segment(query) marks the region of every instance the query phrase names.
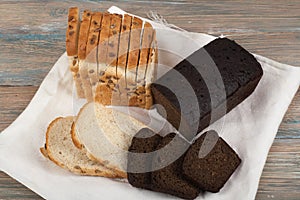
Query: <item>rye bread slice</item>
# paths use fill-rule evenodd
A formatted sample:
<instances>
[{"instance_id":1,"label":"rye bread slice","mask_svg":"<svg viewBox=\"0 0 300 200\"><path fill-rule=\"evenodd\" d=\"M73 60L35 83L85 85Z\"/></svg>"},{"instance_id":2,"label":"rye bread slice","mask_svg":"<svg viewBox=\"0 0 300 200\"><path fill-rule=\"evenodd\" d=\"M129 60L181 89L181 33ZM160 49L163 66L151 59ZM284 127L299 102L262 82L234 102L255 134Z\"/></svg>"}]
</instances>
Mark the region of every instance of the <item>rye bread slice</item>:
<instances>
[{"instance_id":1,"label":"rye bread slice","mask_svg":"<svg viewBox=\"0 0 300 200\"><path fill-rule=\"evenodd\" d=\"M224 185L235 171L242 161L232 148L214 131L208 131L202 135L192 144L190 148L187 152L184 158L182 169L184 174L191 180L196 183L198 187L205 191L218 192Z\"/></svg>"},{"instance_id":2,"label":"rye bread slice","mask_svg":"<svg viewBox=\"0 0 300 200\"><path fill-rule=\"evenodd\" d=\"M144 155L148 153L154 152L157 146L162 138L160 135L156 134L151 130L147 128L143 128L136 134L132 140L129 150L127 168L127 172L128 182L133 186L138 188L151 189L151 175L152 161L152 157L150 154ZM140 153L137 155L132 153ZM140 156L146 156L144 157L138 157Z\"/></svg>"},{"instance_id":3,"label":"rye bread slice","mask_svg":"<svg viewBox=\"0 0 300 200\"><path fill-rule=\"evenodd\" d=\"M170 194L181 198L188 199L195 199L199 195L200 191L197 187L190 182L185 179L182 174L182 165L185 153L189 145L185 140L178 136L174 133L170 133L162 139L157 148L158 152L153 158L152 165L152 169L161 168L152 172L151 187L152 190L155 191ZM166 164L171 161L174 161L169 164Z\"/></svg>"}]
</instances>

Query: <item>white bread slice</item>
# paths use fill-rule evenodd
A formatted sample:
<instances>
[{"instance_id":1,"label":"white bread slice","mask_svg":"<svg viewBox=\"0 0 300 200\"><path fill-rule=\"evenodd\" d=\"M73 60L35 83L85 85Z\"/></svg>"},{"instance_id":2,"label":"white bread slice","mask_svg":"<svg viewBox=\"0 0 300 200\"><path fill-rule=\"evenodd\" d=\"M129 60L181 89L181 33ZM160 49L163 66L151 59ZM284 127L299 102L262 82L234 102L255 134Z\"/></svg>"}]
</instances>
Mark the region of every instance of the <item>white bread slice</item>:
<instances>
[{"instance_id":1,"label":"white bread slice","mask_svg":"<svg viewBox=\"0 0 300 200\"><path fill-rule=\"evenodd\" d=\"M83 90L80 76L78 72L78 67L79 69L78 62L78 38L80 26L79 8L75 7L70 7L68 13L68 25L66 33L66 49L68 57L69 63L69 67L72 73L76 88L78 97L80 98L84 98L84 92Z\"/></svg>"},{"instance_id":2,"label":"white bread slice","mask_svg":"<svg viewBox=\"0 0 300 200\"><path fill-rule=\"evenodd\" d=\"M88 39L89 32L91 21L92 12L87 10L85 10L83 14L82 20L79 33L78 44L78 48L79 68L79 72L82 82L82 86L85 94L85 98L89 101L93 101L92 94L92 93L89 79L87 71L87 63L85 62L86 56L86 51Z\"/></svg>"},{"instance_id":3,"label":"white bread slice","mask_svg":"<svg viewBox=\"0 0 300 200\"><path fill-rule=\"evenodd\" d=\"M133 137L141 128L146 126L130 116L115 110L111 108L107 108L101 104L92 102L85 105L80 111L72 128L72 137L77 147L86 149L89 156L103 164L107 167L121 174L125 177L127 176L126 172L127 160L127 152Z\"/></svg>"},{"instance_id":4,"label":"white bread slice","mask_svg":"<svg viewBox=\"0 0 300 200\"><path fill-rule=\"evenodd\" d=\"M46 142L45 147L40 149L42 154L49 159L59 166L68 170L76 174L82 175L101 176L112 178L121 178L111 170L105 167L101 164L97 162L90 160L87 156L85 152L76 148L72 141L71 134L71 126L73 122L73 117L69 117L63 118L60 117L51 122L47 129L46 138Z\"/></svg>"}]
</instances>

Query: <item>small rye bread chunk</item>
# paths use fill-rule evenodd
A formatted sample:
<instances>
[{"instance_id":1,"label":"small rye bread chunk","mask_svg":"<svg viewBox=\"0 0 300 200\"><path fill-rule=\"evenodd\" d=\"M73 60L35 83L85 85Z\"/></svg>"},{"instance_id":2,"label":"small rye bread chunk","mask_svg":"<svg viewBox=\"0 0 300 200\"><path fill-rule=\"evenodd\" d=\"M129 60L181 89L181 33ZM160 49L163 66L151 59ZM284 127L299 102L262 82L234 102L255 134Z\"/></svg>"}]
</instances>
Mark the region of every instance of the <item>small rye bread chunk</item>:
<instances>
[{"instance_id":1,"label":"small rye bread chunk","mask_svg":"<svg viewBox=\"0 0 300 200\"><path fill-rule=\"evenodd\" d=\"M72 127L71 133L74 144L81 149L85 149L89 157L98 161L108 168L111 169L121 177L126 178L127 176L126 170L127 168L127 151L135 134L141 129L146 126L130 116L119 111L108 108L99 103L91 102L83 106L78 115Z\"/></svg>"},{"instance_id":2,"label":"small rye bread chunk","mask_svg":"<svg viewBox=\"0 0 300 200\"><path fill-rule=\"evenodd\" d=\"M152 172L152 177L151 182L152 190L155 191L169 194L185 199L194 199L200 194L200 190L190 182L185 179L182 175L182 164L184 157L185 151L189 145L187 142L178 136L174 133L170 133L162 139L160 143L157 148L158 152L153 158L152 165L153 169L159 167L163 167L160 169ZM170 164L166 166L164 162L168 159L175 160ZM164 147L168 147L168 149L161 149Z\"/></svg>"},{"instance_id":3,"label":"small rye bread chunk","mask_svg":"<svg viewBox=\"0 0 300 200\"><path fill-rule=\"evenodd\" d=\"M151 189L151 173L152 157L150 153L154 151L162 138L160 135L156 134L151 130L147 128L143 128L136 134L132 140L131 144L128 151L132 153L139 153L145 155L145 157L139 157L134 154L128 154L127 173L128 181L131 185L138 188ZM149 153L146 158L146 153ZM143 169L145 171L142 173Z\"/></svg>"},{"instance_id":4,"label":"small rye bread chunk","mask_svg":"<svg viewBox=\"0 0 300 200\"><path fill-rule=\"evenodd\" d=\"M205 191L218 192L224 185L237 168L242 161L232 148L214 131L208 131L202 135L192 144L190 148L187 152L184 159L182 168L185 175L191 180L198 185L198 187ZM201 153L200 151L205 152L207 153Z\"/></svg>"},{"instance_id":5,"label":"small rye bread chunk","mask_svg":"<svg viewBox=\"0 0 300 200\"><path fill-rule=\"evenodd\" d=\"M212 123L220 118L230 111L250 95L254 90L258 84L263 74L261 66L252 54L233 41L226 38L218 38L192 54L181 62L151 85L151 89L155 104L161 104L158 108L158 112L166 112L168 121L182 134L189 140L193 139L195 135ZM226 89L221 89L223 84ZM215 115L211 115L213 109ZM165 111L160 110L163 106Z\"/></svg>"},{"instance_id":6,"label":"small rye bread chunk","mask_svg":"<svg viewBox=\"0 0 300 200\"><path fill-rule=\"evenodd\" d=\"M92 93L87 67L88 69L87 62L84 60L86 59L87 41L88 43L89 30L90 28L92 15L93 13L87 10L85 10L83 14L79 35L78 42L78 49L79 67L79 71L82 83L82 86L85 94L85 98L89 101L92 101Z\"/></svg>"},{"instance_id":7,"label":"small rye bread chunk","mask_svg":"<svg viewBox=\"0 0 300 200\"><path fill-rule=\"evenodd\" d=\"M51 122L47 130L46 137L46 142L45 146L40 149L42 154L47 158L48 158L52 161L57 165L70 171L76 174L83 175L98 176L102 176L112 178L119 178L119 176L111 170L105 167L99 163L92 161L87 157L84 151L77 149L74 145L72 141L70 132L73 121L73 117L68 117L64 118L60 117Z\"/></svg>"}]
</instances>

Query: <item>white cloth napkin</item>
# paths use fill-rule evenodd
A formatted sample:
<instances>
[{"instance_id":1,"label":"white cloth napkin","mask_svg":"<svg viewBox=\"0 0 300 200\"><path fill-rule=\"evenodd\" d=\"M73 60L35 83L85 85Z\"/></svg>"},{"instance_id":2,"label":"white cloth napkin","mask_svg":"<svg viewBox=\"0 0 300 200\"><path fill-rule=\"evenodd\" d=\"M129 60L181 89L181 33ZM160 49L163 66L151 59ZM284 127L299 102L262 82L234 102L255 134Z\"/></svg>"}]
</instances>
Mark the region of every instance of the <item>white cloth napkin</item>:
<instances>
[{"instance_id":1,"label":"white cloth napkin","mask_svg":"<svg viewBox=\"0 0 300 200\"><path fill-rule=\"evenodd\" d=\"M44 144L47 125L56 117L63 116L75 115L80 105L73 97L73 85L71 73L69 73L67 55L63 54L56 63L44 80L31 102L22 114L5 130L0 135L0 169L28 187L46 199L75 199L174 199L175 197L140 189L132 188L129 184L98 177L87 177L74 175L56 166L41 155L38 149ZM269 59L256 55L263 68L264 72L262 79L253 94L228 114L226 115L225 123L219 133L237 152L243 161L241 165L219 193L206 193L197 199L215 200L254 199L257 191L259 181L268 153L276 134L281 121L288 107L300 84L300 68L278 63ZM171 66L180 61L180 57L185 57L215 38L205 34L176 31L159 24L153 23L157 30L157 37L159 48L168 50L179 55L175 58L159 55L159 61ZM111 7L109 11L115 13L124 13L116 7ZM209 127L218 129L220 120Z\"/></svg>"}]
</instances>

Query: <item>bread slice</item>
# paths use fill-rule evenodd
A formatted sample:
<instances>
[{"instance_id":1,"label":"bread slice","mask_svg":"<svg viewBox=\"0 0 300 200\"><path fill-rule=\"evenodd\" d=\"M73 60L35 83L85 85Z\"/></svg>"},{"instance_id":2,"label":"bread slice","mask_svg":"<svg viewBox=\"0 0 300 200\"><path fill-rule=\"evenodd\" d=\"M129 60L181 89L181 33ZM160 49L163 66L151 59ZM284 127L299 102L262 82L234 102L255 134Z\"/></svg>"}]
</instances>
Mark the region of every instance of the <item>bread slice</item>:
<instances>
[{"instance_id":1,"label":"bread slice","mask_svg":"<svg viewBox=\"0 0 300 200\"><path fill-rule=\"evenodd\" d=\"M145 22L144 26L142 31L143 31L141 43L141 47L140 51L137 71L135 75L135 79L137 87L133 88L133 92L129 93L129 106L135 106L150 109L153 103L151 92L149 86L155 79L154 69L157 67L155 63L155 58L158 54L155 54L156 49L154 46L155 44L153 38L155 38L155 32L153 29L151 23ZM126 80L129 82L130 78ZM130 84L128 84L131 90Z\"/></svg>"},{"instance_id":2,"label":"bread slice","mask_svg":"<svg viewBox=\"0 0 300 200\"><path fill-rule=\"evenodd\" d=\"M70 171L76 174L82 175L101 176L112 178L119 178L119 176L111 170L105 167L101 164L97 162L92 161L87 157L85 152L75 147L72 141L71 136L71 126L73 122L74 117L68 117L64 118L60 117L51 122L47 130L46 137L46 142L45 147L41 148L41 153L52 161L57 165Z\"/></svg>"},{"instance_id":3,"label":"bread slice","mask_svg":"<svg viewBox=\"0 0 300 200\"><path fill-rule=\"evenodd\" d=\"M138 188L151 189L151 181L152 157L159 143L163 139L160 135L155 133L151 130L147 128L143 128L135 135L129 148L129 152L132 152L128 156L127 172L128 176L128 182L133 186Z\"/></svg>"},{"instance_id":4,"label":"bread slice","mask_svg":"<svg viewBox=\"0 0 300 200\"><path fill-rule=\"evenodd\" d=\"M80 98L84 98L84 92L83 90L80 76L78 72L79 65L78 60L78 37L80 28L80 24L79 9L76 7L71 7L70 9L69 7L68 18L68 25L66 33L66 49L68 57L69 62L69 66L72 73L76 88L78 97Z\"/></svg>"},{"instance_id":5,"label":"bread slice","mask_svg":"<svg viewBox=\"0 0 300 200\"><path fill-rule=\"evenodd\" d=\"M194 199L200 194L200 189L184 178L182 174L182 165L184 157L184 151L188 148L189 144L184 140L178 136L174 133L170 133L162 139L157 147L158 151L153 157L152 164L153 169L159 169L152 172L151 177L151 190L155 191L169 194L177 196L184 199ZM168 166L167 163L171 161L173 161Z\"/></svg>"},{"instance_id":6,"label":"bread slice","mask_svg":"<svg viewBox=\"0 0 300 200\"><path fill-rule=\"evenodd\" d=\"M87 67L87 63L85 62L86 56L87 45L91 21L92 13L91 11L85 10L83 14L79 35L78 42L78 48L79 68L79 72L82 82L83 89L85 94L85 98L89 101L93 101L89 77L88 78Z\"/></svg>"},{"instance_id":7,"label":"bread slice","mask_svg":"<svg viewBox=\"0 0 300 200\"><path fill-rule=\"evenodd\" d=\"M100 12L96 12L92 14L91 24L90 26L86 53L87 55L86 57L87 71L90 82L90 86L92 90L94 84L95 85L96 85L98 81L98 72L97 74L98 66L98 62L97 58L98 50L98 45L101 28L102 20L102 15L104 15Z\"/></svg>"},{"instance_id":8,"label":"bread slice","mask_svg":"<svg viewBox=\"0 0 300 200\"><path fill-rule=\"evenodd\" d=\"M92 102L85 105L80 111L72 127L72 134L73 140L76 146L87 151L88 156L92 157L109 168L112 169L122 177L127 177L126 169L127 167L127 152L132 139L137 132L144 127L146 126L130 116L115 110L111 108L107 108L99 103Z\"/></svg>"},{"instance_id":9,"label":"bread slice","mask_svg":"<svg viewBox=\"0 0 300 200\"><path fill-rule=\"evenodd\" d=\"M120 97L120 105L128 105L128 98L127 94L128 90L127 86L126 75L128 57L129 49L129 45L131 29L132 21L133 17L127 14L124 14L122 21L120 37L119 42L118 56L117 65L117 77L121 77L118 81Z\"/></svg>"}]
</instances>

